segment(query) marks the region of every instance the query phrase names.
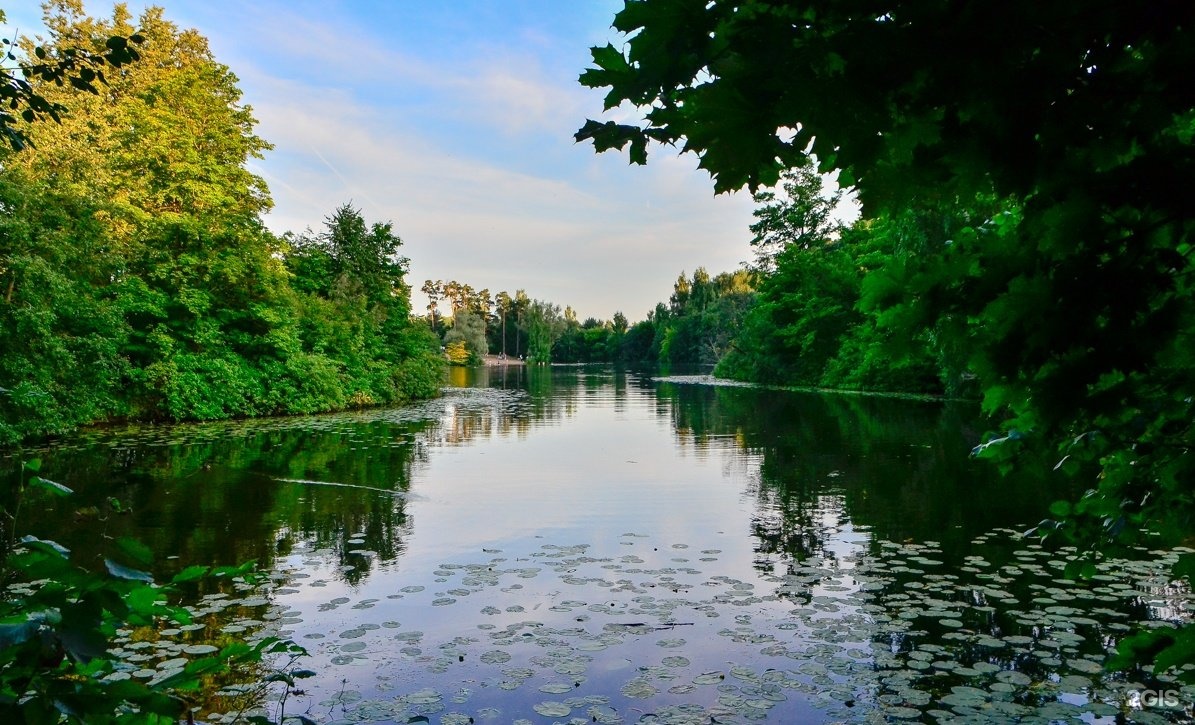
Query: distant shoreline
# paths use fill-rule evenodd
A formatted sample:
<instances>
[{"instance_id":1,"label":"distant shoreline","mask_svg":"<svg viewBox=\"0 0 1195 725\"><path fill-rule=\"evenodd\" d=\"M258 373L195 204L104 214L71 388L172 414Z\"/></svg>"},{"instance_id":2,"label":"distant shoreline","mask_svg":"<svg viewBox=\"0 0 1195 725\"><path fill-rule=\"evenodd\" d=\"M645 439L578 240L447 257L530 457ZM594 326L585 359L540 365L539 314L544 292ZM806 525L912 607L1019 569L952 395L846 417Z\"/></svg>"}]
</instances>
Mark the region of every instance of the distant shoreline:
<instances>
[{"instance_id":1,"label":"distant shoreline","mask_svg":"<svg viewBox=\"0 0 1195 725\"><path fill-rule=\"evenodd\" d=\"M488 367L493 366L525 366L525 361L515 357L507 356L504 360L497 355L486 355L484 358L484 365Z\"/></svg>"}]
</instances>

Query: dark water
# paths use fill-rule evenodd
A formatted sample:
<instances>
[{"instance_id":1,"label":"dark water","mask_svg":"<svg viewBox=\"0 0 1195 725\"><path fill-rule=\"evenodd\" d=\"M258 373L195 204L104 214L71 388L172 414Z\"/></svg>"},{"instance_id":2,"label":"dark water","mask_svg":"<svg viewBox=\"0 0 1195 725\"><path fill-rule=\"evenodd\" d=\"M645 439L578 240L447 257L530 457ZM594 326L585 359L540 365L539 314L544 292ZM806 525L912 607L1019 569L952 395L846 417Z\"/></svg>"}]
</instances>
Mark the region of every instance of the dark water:
<instances>
[{"instance_id":1,"label":"dark water","mask_svg":"<svg viewBox=\"0 0 1195 725\"><path fill-rule=\"evenodd\" d=\"M960 715L980 721L1110 721L1118 712L1143 721L1185 718L1191 694L1169 682L1102 674L1099 665L1109 646L1139 620L1186 618L1188 594L1164 576L1172 551L1141 551L1137 562L1106 561L1095 580L1076 584L1061 576L1065 555L1016 536L1039 520L1051 501L1070 495L1052 480L1001 479L966 454L983 432L971 406L856 396L804 394L653 379L608 368L453 370L443 398L400 409L305 418L95 431L40 452L45 476L77 490L76 497L23 516L24 529L65 544L82 562L102 559L115 536L135 536L158 552L155 574L164 578L190 564L230 564L253 559L274 576L268 587L191 591L197 625L189 631L127 632L118 654L129 659L129 676L151 679L192 646L281 633L309 649L300 665L319 672L286 702L286 712L325 722L670 722L946 720ZM275 700L226 689L208 694L202 715L212 721L249 707L279 714ZM111 513L110 497L132 512Z\"/></svg>"}]
</instances>

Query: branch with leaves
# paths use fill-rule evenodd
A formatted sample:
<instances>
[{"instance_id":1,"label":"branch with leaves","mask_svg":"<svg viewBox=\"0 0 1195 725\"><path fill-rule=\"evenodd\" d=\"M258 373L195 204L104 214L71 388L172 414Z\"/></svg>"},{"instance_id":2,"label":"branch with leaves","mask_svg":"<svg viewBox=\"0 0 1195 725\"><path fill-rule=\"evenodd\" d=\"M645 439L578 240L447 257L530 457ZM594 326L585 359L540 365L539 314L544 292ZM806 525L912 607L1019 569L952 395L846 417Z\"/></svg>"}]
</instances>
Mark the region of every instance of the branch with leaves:
<instances>
[{"instance_id":1,"label":"branch with leaves","mask_svg":"<svg viewBox=\"0 0 1195 725\"><path fill-rule=\"evenodd\" d=\"M98 95L100 86L107 84L105 69L118 69L141 58L136 47L145 41L140 34L134 33L126 37L117 35L108 38L102 53L78 48L69 48L56 53L41 46L33 46L27 55L21 51L19 37L0 39L3 56L1 62L14 65L0 65L0 134L15 151L34 145L22 124L30 124L50 119L61 123L61 115L67 112L66 106L48 99L37 90L37 84L69 85L79 91Z\"/></svg>"}]
</instances>

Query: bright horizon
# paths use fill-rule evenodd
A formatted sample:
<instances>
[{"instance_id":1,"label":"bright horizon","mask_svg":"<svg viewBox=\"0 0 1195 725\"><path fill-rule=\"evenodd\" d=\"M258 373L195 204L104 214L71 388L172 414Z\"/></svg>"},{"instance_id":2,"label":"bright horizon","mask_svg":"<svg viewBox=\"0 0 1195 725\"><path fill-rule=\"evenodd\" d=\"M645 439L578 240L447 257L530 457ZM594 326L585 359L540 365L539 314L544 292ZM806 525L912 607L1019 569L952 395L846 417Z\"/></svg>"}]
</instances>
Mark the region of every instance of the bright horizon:
<instances>
[{"instance_id":1,"label":"bright horizon","mask_svg":"<svg viewBox=\"0 0 1195 725\"><path fill-rule=\"evenodd\" d=\"M244 2L166 0L128 5L135 17L148 5L164 6L166 18L182 28L195 28L209 40L216 60L230 67L259 123L255 131L275 148L249 167L268 182L275 206L263 221L276 233L317 229L337 206L350 202L370 221L391 221L405 245L414 312L425 313L426 297L418 290L424 279L456 280L490 292L525 290L530 297L574 308L579 318L609 319L621 310L633 323L668 296L678 275L704 266L711 274L733 270L752 257L748 227L754 205L747 191L715 197L708 175L696 169L697 159L654 148L647 167L629 166L625 152L594 153L591 144L575 144L571 135L589 118L626 119L625 110L602 114L602 92L581 87L576 78L589 64L589 47L610 42L621 48L622 37L608 26L622 3L610 0L563 3L547 0L508 2ZM40 8L7 9L7 32L41 34ZM112 5L90 2L84 7L91 16L110 17Z\"/></svg>"}]
</instances>

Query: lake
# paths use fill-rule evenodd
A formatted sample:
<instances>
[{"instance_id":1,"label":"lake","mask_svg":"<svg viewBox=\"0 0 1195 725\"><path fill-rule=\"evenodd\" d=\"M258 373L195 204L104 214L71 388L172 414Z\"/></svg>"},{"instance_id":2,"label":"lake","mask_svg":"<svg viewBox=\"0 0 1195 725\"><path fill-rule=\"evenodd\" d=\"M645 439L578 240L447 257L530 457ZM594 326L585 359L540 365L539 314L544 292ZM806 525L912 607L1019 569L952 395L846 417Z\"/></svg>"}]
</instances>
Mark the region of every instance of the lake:
<instances>
[{"instance_id":1,"label":"lake","mask_svg":"<svg viewBox=\"0 0 1195 725\"><path fill-rule=\"evenodd\" d=\"M603 367L453 369L442 398L401 408L299 418L91 430L41 450L44 476L76 489L76 496L23 515L23 528L66 545L81 561L97 561L118 535L140 538L158 554L154 574L165 579L190 564L232 564L254 558L271 575L263 585L207 583L188 594L196 622L187 627L124 631L118 643L126 677L160 678L206 646L281 634L308 650L295 666L316 672L285 699L285 712L319 722L542 723L879 722L965 719L969 722L1174 722L1189 719L1195 690L1139 674L1108 676L1100 665L1117 638L1144 622L1189 620L1191 595L1166 575L1180 549L1139 550L1132 560L1102 560L1095 578L1076 582L1062 575L1067 553L1020 536L1042 518L1051 501L1075 495L1056 480L1001 479L968 453L986 430L971 404L721 386L702 376L659 378ZM257 712L278 716L281 685L262 692L221 679L197 703L200 718L214 723ZM111 513L110 497L130 513Z\"/></svg>"}]
</instances>

